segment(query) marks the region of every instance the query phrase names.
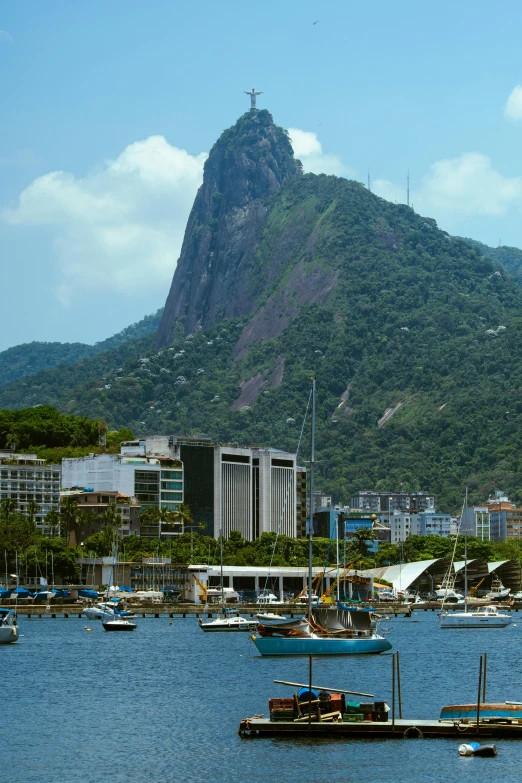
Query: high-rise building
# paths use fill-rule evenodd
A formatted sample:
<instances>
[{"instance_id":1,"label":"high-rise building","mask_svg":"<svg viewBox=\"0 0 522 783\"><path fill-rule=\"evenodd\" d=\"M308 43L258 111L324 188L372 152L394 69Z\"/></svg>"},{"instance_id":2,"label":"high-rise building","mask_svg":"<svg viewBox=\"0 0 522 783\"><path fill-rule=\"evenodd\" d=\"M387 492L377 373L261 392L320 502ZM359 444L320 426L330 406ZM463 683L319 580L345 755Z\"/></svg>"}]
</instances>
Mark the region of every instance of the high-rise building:
<instances>
[{"instance_id":1,"label":"high-rise building","mask_svg":"<svg viewBox=\"0 0 522 783\"><path fill-rule=\"evenodd\" d=\"M33 500L39 509L34 515L36 525L44 534L50 534L50 529L44 520L51 509L59 510L60 496L60 465L46 465L46 460L38 458L35 454L21 454L10 451L0 451L0 499L13 498L16 502L16 510L24 513L28 513L28 504Z\"/></svg>"},{"instance_id":2,"label":"high-rise building","mask_svg":"<svg viewBox=\"0 0 522 783\"><path fill-rule=\"evenodd\" d=\"M490 513L487 506L469 506L463 510L461 519L460 530L461 534L466 533L469 535L474 536L482 540L490 540L491 536L490 524Z\"/></svg>"},{"instance_id":3,"label":"high-rise building","mask_svg":"<svg viewBox=\"0 0 522 783\"><path fill-rule=\"evenodd\" d=\"M264 532L277 532L295 538L302 527L304 470L297 467L295 454L270 448L215 444L208 438L174 436L149 436L121 444L121 455L160 460L175 459L183 465L184 483L184 503L190 508L195 524L204 522L206 534L218 537L221 531L226 538L232 530L238 530L246 540L254 540Z\"/></svg>"}]
</instances>

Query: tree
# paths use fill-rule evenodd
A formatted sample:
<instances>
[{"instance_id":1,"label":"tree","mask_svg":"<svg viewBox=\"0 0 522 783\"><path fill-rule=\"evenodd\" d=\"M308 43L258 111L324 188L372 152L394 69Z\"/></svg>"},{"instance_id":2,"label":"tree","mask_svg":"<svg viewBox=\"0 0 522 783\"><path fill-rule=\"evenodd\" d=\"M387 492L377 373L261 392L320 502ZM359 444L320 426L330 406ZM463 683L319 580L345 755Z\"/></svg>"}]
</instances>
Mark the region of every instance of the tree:
<instances>
[{"instance_id":1,"label":"tree","mask_svg":"<svg viewBox=\"0 0 522 783\"><path fill-rule=\"evenodd\" d=\"M51 532L51 538L55 539L55 534L60 525L60 515L56 509L52 508L47 514L45 518L45 524L50 528Z\"/></svg>"},{"instance_id":2,"label":"tree","mask_svg":"<svg viewBox=\"0 0 522 783\"><path fill-rule=\"evenodd\" d=\"M182 526L182 533L185 526L193 522L193 516L189 506L186 504L181 504L174 513L176 517L180 522Z\"/></svg>"},{"instance_id":3,"label":"tree","mask_svg":"<svg viewBox=\"0 0 522 783\"><path fill-rule=\"evenodd\" d=\"M40 509L39 505L35 500L30 500L27 505L26 512L32 522L34 522L34 517L39 513Z\"/></svg>"},{"instance_id":4,"label":"tree","mask_svg":"<svg viewBox=\"0 0 522 783\"><path fill-rule=\"evenodd\" d=\"M17 506L16 499L8 497L3 499L0 504L0 517L3 522L9 521L10 516L16 511Z\"/></svg>"},{"instance_id":5,"label":"tree","mask_svg":"<svg viewBox=\"0 0 522 783\"><path fill-rule=\"evenodd\" d=\"M351 534L349 539L348 556L354 566L366 565L367 563L369 552L369 543L375 539L375 534L373 529L361 527Z\"/></svg>"},{"instance_id":6,"label":"tree","mask_svg":"<svg viewBox=\"0 0 522 783\"><path fill-rule=\"evenodd\" d=\"M66 535L66 539L68 542L74 524L76 520L78 513L77 496L73 495L67 495L61 499L60 516L64 523L64 527Z\"/></svg>"}]
</instances>

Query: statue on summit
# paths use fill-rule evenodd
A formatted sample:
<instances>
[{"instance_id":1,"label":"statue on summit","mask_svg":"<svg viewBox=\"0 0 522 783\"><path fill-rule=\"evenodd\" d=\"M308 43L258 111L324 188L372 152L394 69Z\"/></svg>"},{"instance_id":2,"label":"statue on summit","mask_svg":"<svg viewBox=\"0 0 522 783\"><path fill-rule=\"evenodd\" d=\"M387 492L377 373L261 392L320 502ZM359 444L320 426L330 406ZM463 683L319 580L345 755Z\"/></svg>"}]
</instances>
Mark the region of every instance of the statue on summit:
<instances>
[{"instance_id":1,"label":"statue on summit","mask_svg":"<svg viewBox=\"0 0 522 783\"><path fill-rule=\"evenodd\" d=\"M250 95L251 101L251 110L255 110L256 108L256 96L262 94L262 92L256 92L254 87L253 87L251 91L244 91L246 95L247 94Z\"/></svg>"}]
</instances>

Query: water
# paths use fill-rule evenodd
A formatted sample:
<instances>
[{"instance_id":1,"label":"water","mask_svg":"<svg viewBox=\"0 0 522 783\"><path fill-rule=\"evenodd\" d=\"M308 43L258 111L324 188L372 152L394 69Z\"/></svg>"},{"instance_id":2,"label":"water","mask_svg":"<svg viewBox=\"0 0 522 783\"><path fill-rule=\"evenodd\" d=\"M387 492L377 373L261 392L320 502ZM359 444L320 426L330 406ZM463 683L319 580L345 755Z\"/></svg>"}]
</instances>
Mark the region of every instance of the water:
<instances>
[{"instance_id":1,"label":"water","mask_svg":"<svg viewBox=\"0 0 522 783\"><path fill-rule=\"evenodd\" d=\"M22 637L17 645L0 646L1 742L0 779L15 783L234 783L325 783L336 780L351 783L438 783L501 780L505 783L519 779L522 741L498 741L499 757L488 759L458 757L458 740L336 740L242 739L236 734L241 718L268 711L269 696L291 696L292 689L273 684L274 678L307 682L308 660L260 658L248 634L203 634L195 619L140 618L136 633L108 634L94 620L46 618L20 621ZM437 614L420 612L411 619L398 618L383 622L395 649L400 649L404 717L437 718L443 704L476 701L479 655L488 652L488 700L522 700L521 627L461 631L439 630ZM349 656L314 661L314 681L321 685L365 691L391 703L391 658L387 656Z\"/></svg>"}]
</instances>

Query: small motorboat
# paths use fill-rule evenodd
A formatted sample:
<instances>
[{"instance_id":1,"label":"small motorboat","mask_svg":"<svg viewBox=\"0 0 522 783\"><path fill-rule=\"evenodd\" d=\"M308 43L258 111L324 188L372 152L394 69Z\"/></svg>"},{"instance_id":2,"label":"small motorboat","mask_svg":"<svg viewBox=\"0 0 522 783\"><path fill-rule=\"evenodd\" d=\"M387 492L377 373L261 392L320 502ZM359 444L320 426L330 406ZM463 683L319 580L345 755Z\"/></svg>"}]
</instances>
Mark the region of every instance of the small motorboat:
<instances>
[{"instance_id":1,"label":"small motorboat","mask_svg":"<svg viewBox=\"0 0 522 783\"><path fill-rule=\"evenodd\" d=\"M5 608L0 608L0 644L10 644L16 642L19 637L19 630L17 624L16 614L14 610Z\"/></svg>"},{"instance_id":2,"label":"small motorboat","mask_svg":"<svg viewBox=\"0 0 522 783\"><path fill-rule=\"evenodd\" d=\"M87 607L82 611L89 620L99 620L106 621L118 619L132 619L136 616L132 612L120 610L115 605L114 607L103 603L99 603L94 606Z\"/></svg>"},{"instance_id":3,"label":"small motorboat","mask_svg":"<svg viewBox=\"0 0 522 783\"><path fill-rule=\"evenodd\" d=\"M492 744L481 745L477 742L469 742L471 743L461 744L458 749L459 755L464 756L471 756L492 757L497 756L497 749L496 745Z\"/></svg>"},{"instance_id":4,"label":"small motorboat","mask_svg":"<svg viewBox=\"0 0 522 783\"><path fill-rule=\"evenodd\" d=\"M522 720L522 703L507 701L503 703L492 703L482 702L480 705L480 722L505 722ZM441 711L439 721L477 721L477 703L473 704L465 704L444 706Z\"/></svg>"},{"instance_id":5,"label":"small motorboat","mask_svg":"<svg viewBox=\"0 0 522 783\"><path fill-rule=\"evenodd\" d=\"M238 614L226 613L224 617L219 616L214 620L207 622L203 622L202 618L198 618L199 625L202 630L208 632L231 632L252 631L257 627L258 621L254 619L247 619L242 617Z\"/></svg>"},{"instance_id":6,"label":"small motorboat","mask_svg":"<svg viewBox=\"0 0 522 783\"><path fill-rule=\"evenodd\" d=\"M114 620L102 621L102 625L105 631L114 632L127 632L136 630L137 624L124 619L112 619Z\"/></svg>"},{"instance_id":7,"label":"small motorboat","mask_svg":"<svg viewBox=\"0 0 522 783\"><path fill-rule=\"evenodd\" d=\"M277 605L284 605L285 602L278 599L276 595L268 591L264 591L259 594L256 604L264 606Z\"/></svg>"},{"instance_id":8,"label":"small motorboat","mask_svg":"<svg viewBox=\"0 0 522 783\"><path fill-rule=\"evenodd\" d=\"M302 622L302 616L294 618L287 618L286 616L268 612L261 612L256 615L257 622L266 625L277 625L292 626L293 624L298 625Z\"/></svg>"}]
</instances>

